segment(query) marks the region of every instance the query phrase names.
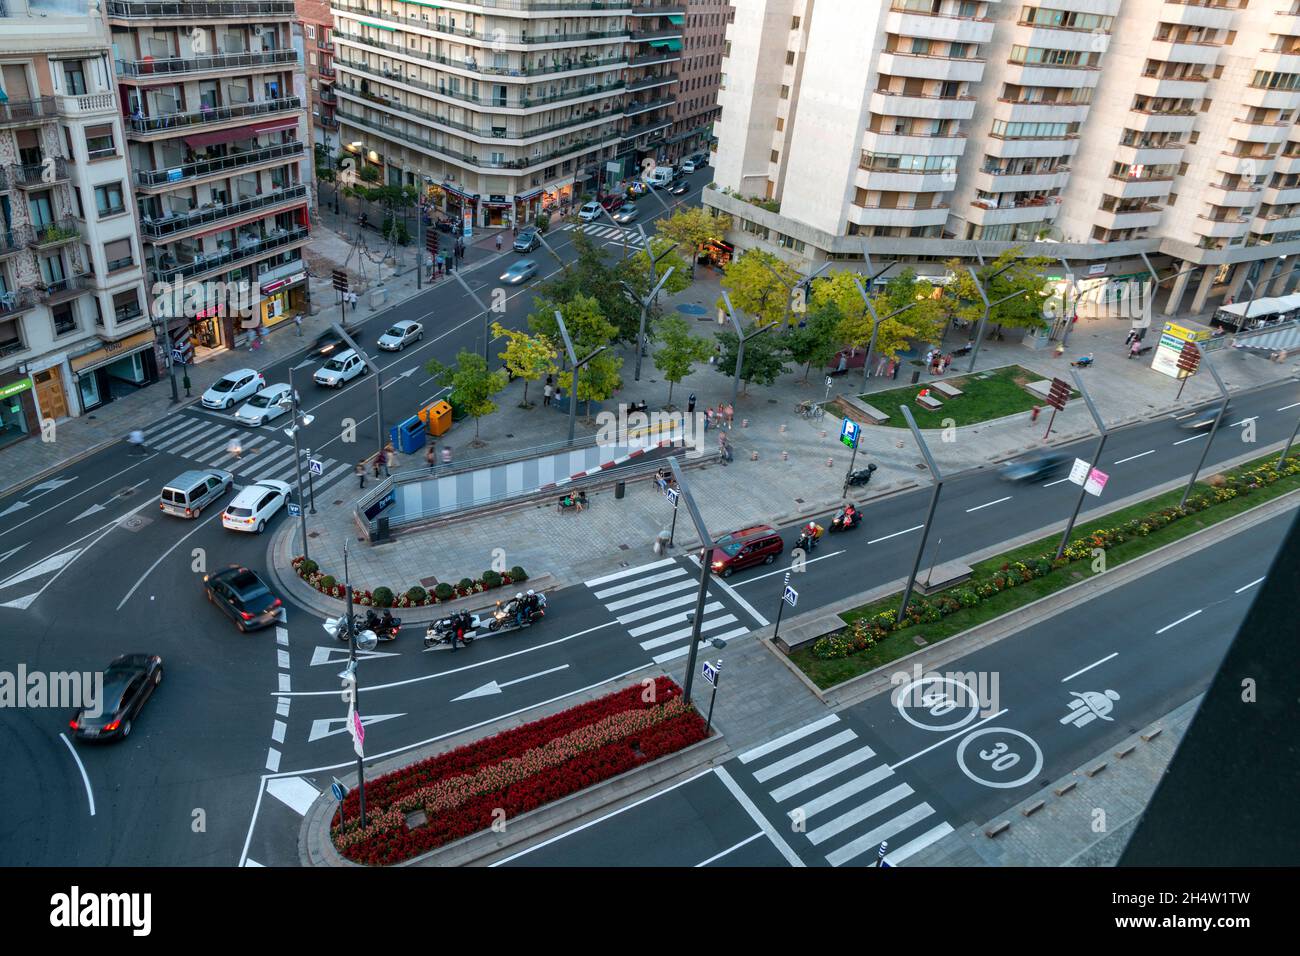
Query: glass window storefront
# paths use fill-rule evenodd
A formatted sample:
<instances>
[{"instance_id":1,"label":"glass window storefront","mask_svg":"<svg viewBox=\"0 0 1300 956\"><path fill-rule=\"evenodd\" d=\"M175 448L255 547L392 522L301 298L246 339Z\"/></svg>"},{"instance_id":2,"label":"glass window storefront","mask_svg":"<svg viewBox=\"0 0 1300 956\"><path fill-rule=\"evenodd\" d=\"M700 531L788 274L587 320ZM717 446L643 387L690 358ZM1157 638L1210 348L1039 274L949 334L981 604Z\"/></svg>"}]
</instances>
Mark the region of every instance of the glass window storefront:
<instances>
[{"instance_id":1,"label":"glass window storefront","mask_svg":"<svg viewBox=\"0 0 1300 956\"><path fill-rule=\"evenodd\" d=\"M27 437L29 433L28 415L25 406L31 402L31 391L32 383L29 377L0 387L0 448Z\"/></svg>"}]
</instances>

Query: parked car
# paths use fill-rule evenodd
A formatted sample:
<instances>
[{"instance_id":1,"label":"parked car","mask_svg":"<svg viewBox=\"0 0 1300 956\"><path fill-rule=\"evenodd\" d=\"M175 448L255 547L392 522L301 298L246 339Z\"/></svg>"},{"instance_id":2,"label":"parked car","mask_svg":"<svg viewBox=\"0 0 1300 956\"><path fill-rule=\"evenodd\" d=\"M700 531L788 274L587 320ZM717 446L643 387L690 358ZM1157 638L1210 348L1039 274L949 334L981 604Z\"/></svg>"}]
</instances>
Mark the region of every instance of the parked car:
<instances>
[{"instance_id":1,"label":"parked car","mask_svg":"<svg viewBox=\"0 0 1300 956\"><path fill-rule=\"evenodd\" d=\"M187 518L198 518L204 507L220 498L233 487L234 476L230 472L213 468L185 471L163 486L160 496L160 510L165 513Z\"/></svg>"},{"instance_id":2,"label":"parked car","mask_svg":"<svg viewBox=\"0 0 1300 956\"><path fill-rule=\"evenodd\" d=\"M512 285L519 284L534 276L537 271L536 261L524 259L515 261L499 276L499 281Z\"/></svg>"},{"instance_id":3,"label":"parked car","mask_svg":"<svg viewBox=\"0 0 1300 956\"><path fill-rule=\"evenodd\" d=\"M259 391L235 413L234 417L239 423L251 426L263 425L289 411L292 404L292 391L288 384L272 384Z\"/></svg>"},{"instance_id":4,"label":"parked car","mask_svg":"<svg viewBox=\"0 0 1300 956\"><path fill-rule=\"evenodd\" d=\"M283 601L274 596L262 580L250 569L237 565L231 565L218 571L203 575L203 585L209 601L216 605L233 620L240 631L246 633L251 630L272 625L279 619L279 610Z\"/></svg>"},{"instance_id":5,"label":"parked car","mask_svg":"<svg viewBox=\"0 0 1300 956\"><path fill-rule=\"evenodd\" d=\"M627 204L621 208L618 212L613 215L614 221L621 225L627 224L635 221L639 216L639 207L634 204Z\"/></svg>"},{"instance_id":6,"label":"parked car","mask_svg":"<svg viewBox=\"0 0 1300 956\"><path fill-rule=\"evenodd\" d=\"M410 320L400 320L387 329L379 338L377 343L379 348L386 351L400 351L407 345L422 339L422 325L418 322Z\"/></svg>"},{"instance_id":7,"label":"parked car","mask_svg":"<svg viewBox=\"0 0 1300 956\"><path fill-rule=\"evenodd\" d=\"M578 215L580 220L584 222L590 222L600 217L602 205L594 200L583 205L580 209Z\"/></svg>"},{"instance_id":8,"label":"parked car","mask_svg":"<svg viewBox=\"0 0 1300 956\"><path fill-rule=\"evenodd\" d=\"M222 512L222 525L230 530L261 533L267 523L288 501L292 487L286 482L268 479L260 479L241 490Z\"/></svg>"},{"instance_id":9,"label":"parked car","mask_svg":"<svg viewBox=\"0 0 1300 956\"><path fill-rule=\"evenodd\" d=\"M513 250L520 253L527 253L538 247L540 244L539 234L536 228L531 226L525 228L519 232L514 241Z\"/></svg>"},{"instance_id":10,"label":"parked car","mask_svg":"<svg viewBox=\"0 0 1300 956\"><path fill-rule=\"evenodd\" d=\"M1025 483L1045 481L1058 475L1068 469L1073 460L1073 456L1061 454L1042 454L1009 463L1002 468L1000 475L1003 480L1019 483Z\"/></svg>"},{"instance_id":11,"label":"parked car","mask_svg":"<svg viewBox=\"0 0 1300 956\"><path fill-rule=\"evenodd\" d=\"M226 374L203 393L201 397L201 404L206 408L223 410L254 395L266 385L261 373L251 369L239 369Z\"/></svg>"},{"instance_id":12,"label":"parked car","mask_svg":"<svg viewBox=\"0 0 1300 956\"><path fill-rule=\"evenodd\" d=\"M319 335L312 346L313 353L320 356L329 356L342 349L350 347L331 327ZM344 325L344 330L347 335L355 340L360 329L359 325Z\"/></svg>"},{"instance_id":13,"label":"parked car","mask_svg":"<svg viewBox=\"0 0 1300 956\"><path fill-rule=\"evenodd\" d=\"M683 172L688 174L700 171L708 166L709 162L709 158L707 154L703 153L694 153L684 161L681 168Z\"/></svg>"},{"instance_id":14,"label":"parked car","mask_svg":"<svg viewBox=\"0 0 1300 956\"><path fill-rule=\"evenodd\" d=\"M768 525L762 524L748 527L723 535L716 540L710 559L710 568L713 573L728 578L733 572L761 563L770 564L784 551L784 542L775 529Z\"/></svg>"},{"instance_id":15,"label":"parked car","mask_svg":"<svg viewBox=\"0 0 1300 956\"><path fill-rule=\"evenodd\" d=\"M313 379L318 385L340 388L349 381L365 373L368 367L355 350L349 349L331 358L314 374Z\"/></svg>"},{"instance_id":16,"label":"parked car","mask_svg":"<svg viewBox=\"0 0 1300 956\"><path fill-rule=\"evenodd\" d=\"M89 715L83 706L69 722L69 728L76 739L87 740L123 739L130 735L133 724L163 678L163 662L161 656L139 653L120 656L111 661L103 673L102 691L96 716Z\"/></svg>"}]
</instances>

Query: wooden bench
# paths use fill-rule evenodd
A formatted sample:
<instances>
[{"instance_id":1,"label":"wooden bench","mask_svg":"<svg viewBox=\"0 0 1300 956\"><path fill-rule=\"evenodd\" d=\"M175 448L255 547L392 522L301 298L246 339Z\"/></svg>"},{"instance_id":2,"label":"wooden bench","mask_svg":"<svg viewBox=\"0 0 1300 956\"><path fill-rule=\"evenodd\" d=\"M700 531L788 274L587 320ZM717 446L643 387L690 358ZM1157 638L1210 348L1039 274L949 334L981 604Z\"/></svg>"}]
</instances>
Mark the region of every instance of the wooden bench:
<instances>
[{"instance_id":1,"label":"wooden bench","mask_svg":"<svg viewBox=\"0 0 1300 956\"><path fill-rule=\"evenodd\" d=\"M928 410L937 410L942 408L943 403L937 399L931 396L917 396L916 402Z\"/></svg>"},{"instance_id":2,"label":"wooden bench","mask_svg":"<svg viewBox=\"0 0 1300 956\"><path fill-rule=\"evenodd\" d=\"M889 420L889 416L875 407L853 396L843 396L842 398L854 409L858 411L873 424L882 424Z\"/></svg>"},{"instance_id":3,"label":"wooden bench","mask_svg":"<svg viewBox=\"0 0 1300 956\"><path fill-rule=\"evenodd\" d=\"M930 387L947 398L951 399L959 397L964 393L960 390L951 384L941 381L931 383Z\"/></svg>"}]
</instances>

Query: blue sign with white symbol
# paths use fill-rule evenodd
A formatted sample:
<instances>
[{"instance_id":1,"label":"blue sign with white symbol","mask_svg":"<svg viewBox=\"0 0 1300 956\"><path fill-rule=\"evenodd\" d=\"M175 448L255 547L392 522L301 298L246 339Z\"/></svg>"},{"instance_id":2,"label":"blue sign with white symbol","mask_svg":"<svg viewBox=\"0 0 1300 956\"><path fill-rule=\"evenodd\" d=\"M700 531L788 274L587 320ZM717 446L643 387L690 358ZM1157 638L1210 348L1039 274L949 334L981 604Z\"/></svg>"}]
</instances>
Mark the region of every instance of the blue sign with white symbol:
<instances>
[{"instance_id":1,"label":"blue sign with white symbol","mask_svg":"<svg viewBox=\"0 0 1300 956\"><path fill-rule=\"evenodd\" d=\"M288 514L292 517L298 517L301 512L300 506L292 501L287 503Z\"/></svg>"},{"instance_id":2,"label":"blue sign with white symbol","mask_svg":"<svg viewBox=\"0 0 1300 956\"><path fill-rule=\"evenodd\" d=\"M784 591L782 599L792 608L796 606L798 597L798 592L792 586L786 585Z\"/></svg>"},{"instance_id":3,"label":"blue sign with white symbol","mask_svg":"<svg viewBox=\"0 0 1300 956\"><path fill-rule=\"evenodd\" d=\"M856 449L861 431L861 426L856 422L845 417L842 421L840 437L841 443L850 448Z\"/></svg>"},{"instance_id":4,"label":"blue sign with white symbol","mask_svg":"<svg viewBox=\"0 0 1300 956\"><path fill-rule=\"evenodd\" d=\"M323 461L316 459L308 459L309 470L312 475L319 476L323 475Z\"/></svg>"},{"instance_id":5,"label":"blue sign with white symbol","mask_svg":"<svg viewBox=\"0 0 1300 956\"><path fill-rule=\"evenodd\" d=\"M718 667L707 661L702 662L702 674L705 680L712 686L716 687L718 682Z\"/></svg>"},{"instance_id":6,"label":"blue sign with white symbol","mask_svg":"<svg viewBox=\"0 0 1300 956\"><path fill-rule=\"evenodd\" d=\"M339 802L343 801L348 791L341 783L336 780L331 785L331 792L335 800Z\"/></svg>"}]
</instances>

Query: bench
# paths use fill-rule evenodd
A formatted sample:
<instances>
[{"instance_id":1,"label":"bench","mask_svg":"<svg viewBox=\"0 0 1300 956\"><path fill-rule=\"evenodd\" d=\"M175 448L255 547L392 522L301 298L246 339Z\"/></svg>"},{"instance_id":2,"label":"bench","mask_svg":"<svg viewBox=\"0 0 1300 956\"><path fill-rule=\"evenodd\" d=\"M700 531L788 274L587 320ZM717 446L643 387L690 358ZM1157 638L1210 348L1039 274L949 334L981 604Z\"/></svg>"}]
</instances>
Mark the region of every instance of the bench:
<instances>
[{"instance_id":1,"label":"bench","mask_svg":"<svg viewBox=\"0 0 1300 956\"><path fill-rule=\"evenodd\" d=\"M931 383L930 387L944 396L950 399L960 397L964 392L952 385L941 381Z\"/></svg>"},{"instance_id":2,"label":"bench","mask_svg":"<svg viewBox=\"0 0 1300 956\"><path fill-rule=\"evenodd\" d=\"M943 403L931 396L922 396L918 395L916 402L928 410L937 410L942 408Z\"/></svg>"},{"instance_id":3,"label":"bench","mask_svg":"<svg viewBox=\"0 0 1300 956\"><path fill-rule=\"evenodd\" d=\"M1051 380L1047 379L1043 379L1028 383L1024 387L1039 399L1046 401L1051 389Z\"/></svg>"},{"instance_id":4,"label":"bench","mask_svg":"<svg viewBox=\"0 0 1300 956\"><path fill-rule=\"evenodd\" d=\"M853 396L842 396L843 400L847 402L851 407L859 412L872 423L877 425L882 424L889 420L889 416L875 407Z\"/></svg>"}]
</instances>

